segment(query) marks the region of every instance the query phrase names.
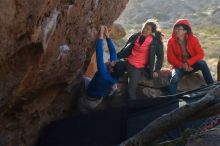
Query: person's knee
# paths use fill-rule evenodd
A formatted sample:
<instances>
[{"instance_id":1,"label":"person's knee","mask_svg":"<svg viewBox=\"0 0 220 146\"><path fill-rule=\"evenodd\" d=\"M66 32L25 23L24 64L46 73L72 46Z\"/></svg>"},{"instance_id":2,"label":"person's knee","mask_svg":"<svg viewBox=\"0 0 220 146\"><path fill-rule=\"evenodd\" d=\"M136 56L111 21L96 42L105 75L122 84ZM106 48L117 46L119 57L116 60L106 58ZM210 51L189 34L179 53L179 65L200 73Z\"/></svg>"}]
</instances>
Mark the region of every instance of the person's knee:
<instances>
[{"instance_id":1,"label":"person's knee","mask_svg":"<svg viewBox=\"0 0 220 146\"><path fill-rule=\"evenodd\" d=\"M200 60L196 62L197 66L201 68L208 66L207 65L206 61L202 60Z\"/></svg>"},{"instance_id":2,"label":"person's knee","mask_svg":"<svg viewBox=\"0 0 220 146\"><path fill-rule=\"evenodd\" d=\"M173 76L172 74L171 81L169 82L174 83L175 83L175 84L179 82L180 80L180 76L178 74L174 74Z\"/></svg>"},{"instance_id":3,"label":"person's knee","mask_svg":"<svg viewBox=\"0 0 220 146\"><path fill-rule=\"evenodd\" d=\"M199 61L197 61L195 67L197 69L202 71L206 71L209 70L208 66L206 62L207 61L201 60Z\"/></svg>"},{"instance_id":4,"label":"person's knee","mask_svg":"<svg viewBox=\"0 0 220 146\"><path fill-rule=\"evenodd\" d=\"M174 75L173 77L172 75L170 82L173 83L178 83L180 79L179 79L178 75Z\"/></svg>"},{"instance_id":5,"label":"person's knee","mask_svg":"<svg viewBox=\"0 0 220 146\"><path fill-rule=\"evenodd\" d=\"M131 79L128 84L128 89L131 91L136 90L136 89L138 85L138 83L136 79L135 80Z\"/></svg>"}]
</instances>

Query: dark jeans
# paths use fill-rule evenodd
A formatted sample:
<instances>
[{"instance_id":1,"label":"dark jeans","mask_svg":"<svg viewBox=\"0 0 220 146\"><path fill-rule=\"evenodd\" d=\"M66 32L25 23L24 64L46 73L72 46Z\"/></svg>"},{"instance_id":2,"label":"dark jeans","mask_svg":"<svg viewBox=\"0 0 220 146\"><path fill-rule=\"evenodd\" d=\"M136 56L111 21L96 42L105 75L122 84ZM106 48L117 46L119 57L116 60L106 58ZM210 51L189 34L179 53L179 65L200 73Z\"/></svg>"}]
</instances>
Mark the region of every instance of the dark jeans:
<instances>
[{"instance_id":1,"label":"dark jeans","mask_svg":"<svg viewBox=\"0 0 220 146\"><path fill-rule=\"evenodd\" d=\"M183 71L182 69L174 68L172 71L172 75L170 81L169 91L171 95L176 94L177 88L177 86L179 82L184 75L190 74L199 70L201 70L204 78L207 84L212 84L214 82L209 69L206 62L203 60L199 60L201 61L197 61L193 66L192 64L193 71L189 72Z\"/></svg>"}]
</instances>

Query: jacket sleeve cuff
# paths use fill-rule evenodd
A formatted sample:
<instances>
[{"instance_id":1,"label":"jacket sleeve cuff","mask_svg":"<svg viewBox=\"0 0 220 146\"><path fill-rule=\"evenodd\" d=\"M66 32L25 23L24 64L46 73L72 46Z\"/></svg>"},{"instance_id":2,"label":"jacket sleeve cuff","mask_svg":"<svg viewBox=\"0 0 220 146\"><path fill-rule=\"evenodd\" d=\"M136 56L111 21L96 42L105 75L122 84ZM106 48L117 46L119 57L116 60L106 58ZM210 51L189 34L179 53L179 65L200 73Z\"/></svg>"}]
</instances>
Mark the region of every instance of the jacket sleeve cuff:
<instances>
[{"instance_id":1,"label":"jacket sleeve cuff","mask_svg":"<svg viewBox=\"0 0 220 146\"><path fill-rule=\"evenodd\" d=\"M186 63L189 65L187 66L190 66L192 65L192 62L189 60L188 59Z\"/></svg>"},{"instance_id":2,"label":"jacket sleeve cuff","mask_svg":"<svg viewBox=\"0 0 220 146\"><path fill-rule=\"evenodd\" d=\"M183 63L180 63L179 66L180 69L182 69L182 67Z\"/></svg>"}]
</instances>

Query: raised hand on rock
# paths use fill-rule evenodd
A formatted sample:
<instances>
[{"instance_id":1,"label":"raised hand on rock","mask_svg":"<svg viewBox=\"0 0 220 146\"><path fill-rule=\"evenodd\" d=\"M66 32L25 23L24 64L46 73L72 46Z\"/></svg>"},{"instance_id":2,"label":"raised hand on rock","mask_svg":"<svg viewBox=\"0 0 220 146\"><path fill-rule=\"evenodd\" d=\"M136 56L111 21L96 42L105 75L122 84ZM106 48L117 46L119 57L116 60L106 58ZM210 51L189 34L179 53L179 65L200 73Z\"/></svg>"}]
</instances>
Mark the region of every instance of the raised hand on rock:
<instances>
[{"instance_id":1,"label":"raised hand on rock","mask_svg":"<svg viewBox=\"0 0 220 146\"><path fill-rule=\"evenodd\" d=\"M99 38L102 39L104 38L105 28L105 26L103 25L100 26Z\"/></svg>"},{"instance_id":2,"label":"raised hand on rock","mask_svg":"<svg viewBox=\"0 0 220 146\"><path fill-rule=\"evenodd\" d=\"M108 39L110 37L109 34L108 28L109 27L105 26L105 34Z\"/></svg>"}]
</instances>

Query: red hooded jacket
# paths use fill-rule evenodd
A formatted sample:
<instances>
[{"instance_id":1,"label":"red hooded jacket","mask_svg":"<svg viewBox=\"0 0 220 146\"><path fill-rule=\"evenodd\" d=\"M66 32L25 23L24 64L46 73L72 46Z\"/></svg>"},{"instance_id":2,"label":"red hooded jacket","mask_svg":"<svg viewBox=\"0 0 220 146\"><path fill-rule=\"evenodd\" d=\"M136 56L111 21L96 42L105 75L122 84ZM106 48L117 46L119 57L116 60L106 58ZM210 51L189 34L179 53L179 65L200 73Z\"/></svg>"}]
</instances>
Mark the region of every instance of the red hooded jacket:
<instances>
[{"instance_id":1,"label":"red hooded jacket","mask_svg":"<svg viewBox=\"0 0 220 146\"><path fill-rule=\"evenodd\" d=\"M190 34L187 34L186 37L187 43L187 47L186 47L188 52L191 57L187 60L187 63L190 67L198 61L203 59L204 55L203 49L202 49L198 39L196 36L194 36L190 25L188 20L184 19L178 19L174 26L178 24L182 24L186 25L191 29ZM177 39L175 37L174 28L173 26L173 31L172 36L173 37L169 38L167 48L167 57L168 61L173 67L182 68L183 60L182 56L183 52L180 44L179 44Z\"/></svg>"}]
</instances>

